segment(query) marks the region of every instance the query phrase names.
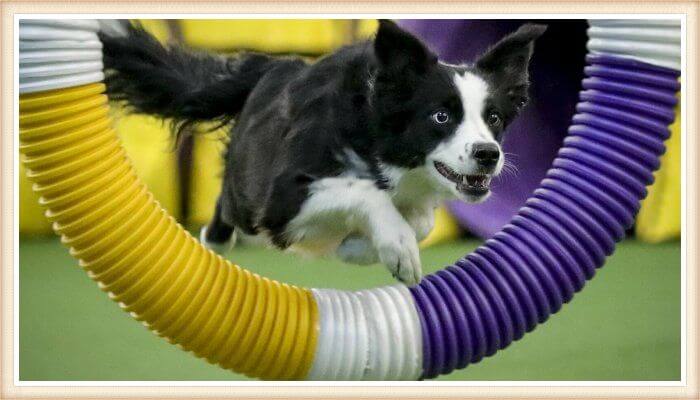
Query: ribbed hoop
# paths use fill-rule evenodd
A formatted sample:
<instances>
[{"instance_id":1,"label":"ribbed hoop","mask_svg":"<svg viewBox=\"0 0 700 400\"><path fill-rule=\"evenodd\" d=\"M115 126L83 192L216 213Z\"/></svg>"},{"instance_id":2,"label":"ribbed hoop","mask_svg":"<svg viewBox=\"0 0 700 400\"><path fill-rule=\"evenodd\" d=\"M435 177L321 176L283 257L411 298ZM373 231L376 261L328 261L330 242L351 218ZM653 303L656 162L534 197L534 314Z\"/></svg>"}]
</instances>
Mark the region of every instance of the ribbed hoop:
<instances>
[{"instance_id":1,"label":"ribbed hoop","mask_svg":"<svg viewBox=\"0 0 700 400\"><path fill-rule=\"evenodd\" d=\"M474 252L411 288L392 286L353 292L321 289L307 290L262 278L228 262L203 247L162 210L136 176L112 129L101 82L103 78L97 21L59 20L20 21L20 142L28 172L55 229L88 274L128 312L159 335L223 367L265 379L387 380L430 378L477 362L521 338L568 302L591 279L629 227L650 184L674 115L680 63L679 21L605 20L591 21L588 64L579 103L568 136L541 186L506 227Z\"/></svg>"}]
</instances>

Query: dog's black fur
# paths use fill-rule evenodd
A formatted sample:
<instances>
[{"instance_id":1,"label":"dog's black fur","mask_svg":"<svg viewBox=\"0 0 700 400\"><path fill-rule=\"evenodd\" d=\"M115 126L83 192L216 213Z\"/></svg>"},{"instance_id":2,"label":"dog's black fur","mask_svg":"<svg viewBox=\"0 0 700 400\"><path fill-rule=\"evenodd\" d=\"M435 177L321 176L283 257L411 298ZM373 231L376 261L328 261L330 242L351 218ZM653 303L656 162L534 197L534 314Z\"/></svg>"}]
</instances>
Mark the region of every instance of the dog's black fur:
<instances>
[{"instance_id":1,"label":"dog's black fur","mask_svg":"<svg viewBox=\"0 0 700 400\"><path fill-rule=\"evenodd\" d=\"M175 46L165 47L140 27L129 24L126 37L102 35L108 92L110 99L124 101L133 112L155 115L172 121L176 132L185 132L185 126L204 121L217 121L224 125L235 119L226 154L223 185L207 235L208 241L223 242L230 237L235 227L249 234L267 232L278 247L285 248L292 244L286 229L309 195L309 185L326 177L341 176L351 170L355 178L372 180L381 190L391 190L393 183L381 171L382 164L411 170L425 164L427 155L455 132L457 125L463 118L464 108L452 78L455 73L471 71L488 83L490 93L482 117L486 120L496 109L504 121L489 127L499 143L505 128L527 101L527 67L532 51L532 41L544 32L543 26L527 25L489 52L473 66L450 66L437 62L436 56L414 37L389 21L381 21L376 39L343 48L313 63L297 58L275 58L261 54L249 53L226 57L194 52ZM429 118L437 108L450 114L450 122L440 125ZM358 156L366 168L357 168L357 161L347 159L348 149Z\"/></svg>"}]
</instances>

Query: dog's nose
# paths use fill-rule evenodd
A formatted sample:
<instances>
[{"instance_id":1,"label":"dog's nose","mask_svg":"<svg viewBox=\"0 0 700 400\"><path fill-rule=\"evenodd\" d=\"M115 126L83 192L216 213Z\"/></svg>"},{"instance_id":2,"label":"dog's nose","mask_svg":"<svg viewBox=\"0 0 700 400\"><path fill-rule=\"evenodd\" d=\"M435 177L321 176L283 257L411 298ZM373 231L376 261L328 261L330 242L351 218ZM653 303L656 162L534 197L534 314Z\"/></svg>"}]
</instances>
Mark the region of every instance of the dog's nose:
<instances>
[{"instance_id":1,"label":"dog's nose","mask_svg":"<svg viewBox=\"0 0 700 400\"><path fill-rule=\"evenodd\" d=\"M500 156L500 151L498 146L494 143L475 143L472 147L472 156L477 162L481 167L488 168L494 167L498 161Z\"/></svg>"}]
</instances>

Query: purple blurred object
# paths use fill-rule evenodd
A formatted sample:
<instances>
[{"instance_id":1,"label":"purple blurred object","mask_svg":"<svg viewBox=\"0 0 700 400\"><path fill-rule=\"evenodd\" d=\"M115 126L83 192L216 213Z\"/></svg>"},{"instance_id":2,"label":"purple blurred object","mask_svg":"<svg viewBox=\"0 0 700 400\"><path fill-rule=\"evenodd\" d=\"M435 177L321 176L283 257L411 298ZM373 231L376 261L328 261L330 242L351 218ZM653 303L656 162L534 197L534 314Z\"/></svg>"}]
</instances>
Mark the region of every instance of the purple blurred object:
<instances>
[{"instance_id":1,"label":"purple blurred object","mask_svg":"<svg viewBox=\"0 0 700 400\"><path fill-rule=\"evenodd\" d=\"M455 201L448 203L448 208L463 228L482 238L489 238L501 229L525 202L541 182L560 148L574 113L585 65L587 24L585 20L401 20L399 24L419 37L446 63L470 63L508 33L514 31L525 22L536 22L548 25L548 30L536 43L530 69L531 89L531 103L508 128L503 148L507 154L506 160L517 168L517 173L504 172L492 183L492 196L486 202L476 205Z\"/></svg>"}]
</instances>

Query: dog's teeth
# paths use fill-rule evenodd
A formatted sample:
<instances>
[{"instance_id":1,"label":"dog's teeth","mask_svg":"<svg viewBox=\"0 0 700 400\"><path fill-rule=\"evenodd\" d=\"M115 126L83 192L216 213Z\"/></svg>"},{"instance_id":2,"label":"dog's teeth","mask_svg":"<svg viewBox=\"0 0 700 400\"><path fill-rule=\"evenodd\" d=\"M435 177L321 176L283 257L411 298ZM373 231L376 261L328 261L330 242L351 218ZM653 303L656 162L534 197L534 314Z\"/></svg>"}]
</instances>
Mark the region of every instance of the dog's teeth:
<instances>
[{"instance_id":1,"label":"dog's teeth","mask_svg":"<svg viewBox=\"0 0 700 400\"><path fill-rule=\"evenodd\" d=\"M462 180L462 184L467 185L468 183L468 177L466 175L462 175L461 180Z\"/></svg>"}]
</instances>

